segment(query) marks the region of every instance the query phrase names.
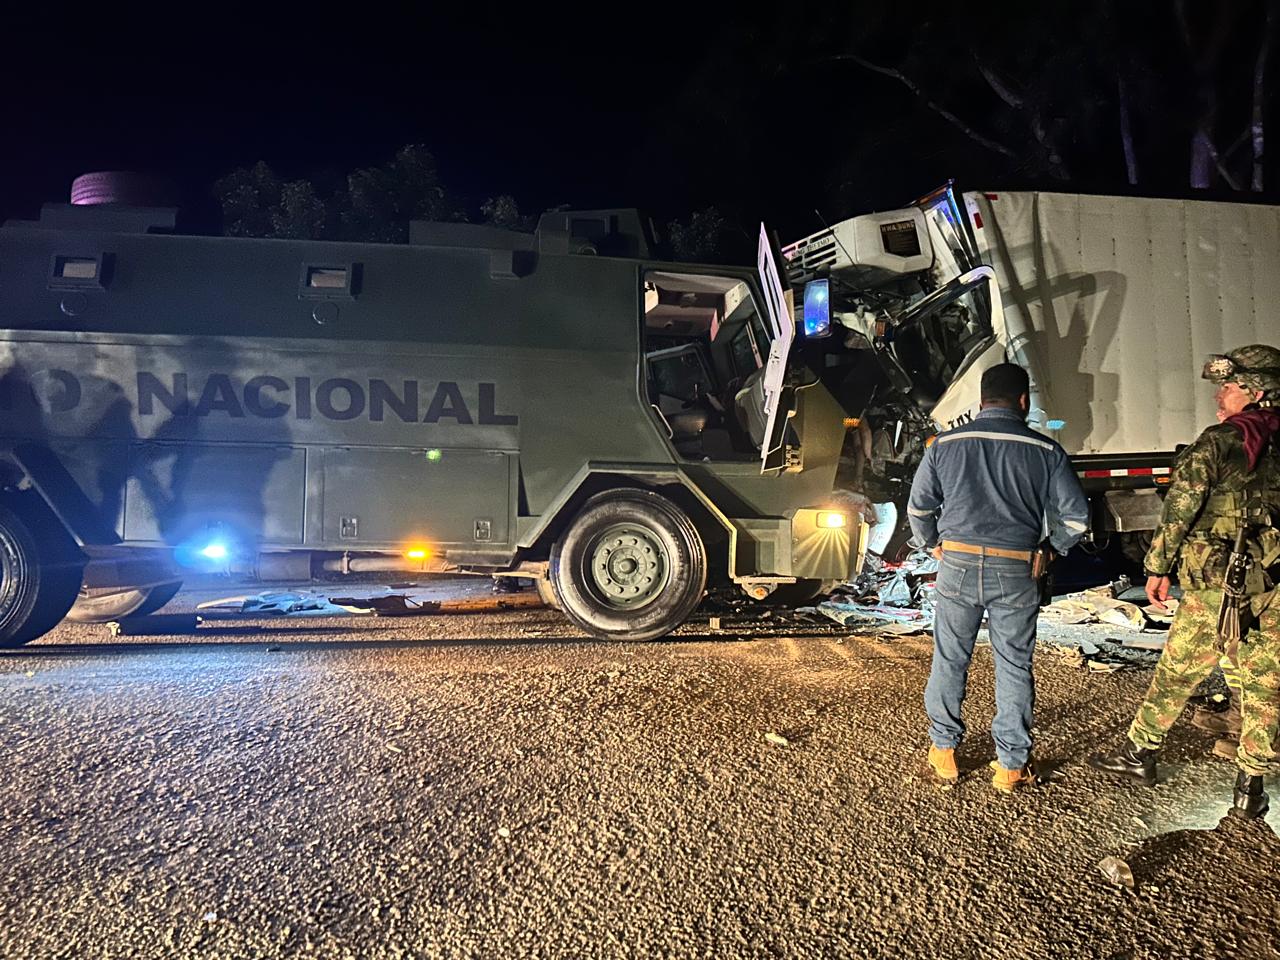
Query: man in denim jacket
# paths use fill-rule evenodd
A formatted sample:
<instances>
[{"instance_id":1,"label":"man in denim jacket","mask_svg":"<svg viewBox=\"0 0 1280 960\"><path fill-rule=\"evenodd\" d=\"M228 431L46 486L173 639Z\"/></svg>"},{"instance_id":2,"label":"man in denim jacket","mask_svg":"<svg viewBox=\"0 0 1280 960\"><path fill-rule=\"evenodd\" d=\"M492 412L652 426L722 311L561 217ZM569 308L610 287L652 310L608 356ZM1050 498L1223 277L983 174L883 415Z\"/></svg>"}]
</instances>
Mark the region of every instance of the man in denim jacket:
<instances>
[{"instance_id":1,"label":"man in denim jacket","mask_svg":"<svg viewBox=\"0 0 1280 960\"><path fill-rule=\"evenodd\" d=\"M1025 420L1029 407L1029 378L1024 368L1007 363L988 368L981 380L981 410L973 421L940 435L928 449L914 478L907 511L916 541L939 557L932 668L925 695L932 742L928 760L938 778L950 783L959 778L954 753L965 733L962 712L968 670L980 624L986 611L995 668L996 715L991 729L998 759L993 764L993 786L1006 793L1031 782L1030 757L1034 699L1032 662L1041 589L1030 568L1034 550L1047 537L1054 550L1064 554L1087 532L1088 504L1068 457L1060 445L1027 427Z\"/></svg>"}]
</instances>

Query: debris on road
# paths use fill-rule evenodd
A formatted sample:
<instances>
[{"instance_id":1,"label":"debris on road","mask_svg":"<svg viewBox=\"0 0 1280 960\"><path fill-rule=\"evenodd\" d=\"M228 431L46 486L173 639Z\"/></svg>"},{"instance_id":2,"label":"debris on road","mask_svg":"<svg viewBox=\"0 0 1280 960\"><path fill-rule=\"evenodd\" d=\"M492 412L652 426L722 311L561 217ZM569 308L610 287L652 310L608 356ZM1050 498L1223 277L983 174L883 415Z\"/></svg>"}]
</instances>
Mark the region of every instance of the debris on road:
<instances>
[{"instance_id":1,"label":"debris on road","mask_svg":"<svg viewBox=\"0 0 1280 960\"><path fill-rule=\"evenodd\" d=\"M1126 637L1120 642L1124 648L1158 651L1163 650L1166 642L1166 637L1162 635L1155 635L1147 636Z\"/></svg>"},{"instance_id":2,"label":"debris on road","mask_svg":"<svg viewBox=\"0 0 1280 960\"><path fill-rule=\"evenodd\" d=\"M835 588L828 599L815 607L818 613L845 626L855 626L895 633L914 633L930 630L933 624L933 594L939 562L928 553L915 551L899 564L889 563L872 553L866 555L863 572L852 580Z\"/></svg>"},{"instance_id":3,"label":"debris on road","mask_svg":"<svg viewBox=\"0 0 1280 960\"><path fill-rule=\"evenodd\" d=\"M258 617L289 616L347 616L367 610L358 610L331 602L325 593L317 590L296 591L269 591L253 595L244 595L215 599L198 604L195 609L221 615L242 615Z\"/></svg>"},{"instance_id":4,"label":"debris on road","mask_svg":"<svg viewBox=\"0 0 1280 960\"><path fill-rule=\"evenodd\" d=\"M205 619L195 614L153 614L108 622L108 628L113 636L145 636L194 634Z\"/></svg>"},{"instance_id":5,"label":"debris on road","mask_svg":"<svg viewBox=\"0 0 1280 960\"><path fill-rule=\"evenodd\" d=\"M1133 890L1135 886L1134 876L1128 863L1114 856L1108 856L1098 863L1099 868L1109 882Z\"/></svg>"},{"instance_id":6,"label":"debris on road","mask_svg":"<svg viewBox=\"0 0 1280 960\"><path fill-rule=\"evenodd\" d=\"M1041 619L1065 625L1106 624L1140 632L1152 630L1166 630L1177 605L1177 600L1167 601L1168 611L1162 611L1151 605L1145 607L1119 598L1134 588L1126 575L1115 581L1079 592L1060 596L1041 610Z\"/></svg>"},{"instance_id":7,"label":"debris on road","mask_svg":"<svg viewBox=\"0 0 1280 960\"><path fill-rule=\"evenodd\" d=\"M767 732L764 736L767 741L778 746L789 746L789 740L785 737L779 734L772 732Z\"/></svg>"},{"instance_id":8,"label":"debris on road","mask_svg":"<svg viewBox=\"0 0 1280 960\"><path fill-rule=\"evenodd\" d=\"M425 591L411 584L397 587L378 587L361 596L331 595L329 591L313 590L274 592L226 597L199 603L196 608L208 615L221 618L250 617L256 618L282 616L301 617L354 616L408 616L472 613L545 606L536 592L508 593L490 596L450 599L428 599Z\"/></svg>"}]
</instances>

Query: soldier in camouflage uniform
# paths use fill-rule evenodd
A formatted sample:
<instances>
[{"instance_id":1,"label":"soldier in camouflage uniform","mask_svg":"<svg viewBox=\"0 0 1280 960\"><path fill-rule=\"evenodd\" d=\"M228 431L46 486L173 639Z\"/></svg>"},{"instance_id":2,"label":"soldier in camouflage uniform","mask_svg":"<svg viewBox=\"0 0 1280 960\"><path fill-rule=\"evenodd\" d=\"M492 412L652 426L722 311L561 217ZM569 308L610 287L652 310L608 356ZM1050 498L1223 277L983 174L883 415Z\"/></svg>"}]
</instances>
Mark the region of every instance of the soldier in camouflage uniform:
<instances>
[{"instance_id":1,"label":"soldier in camouflage uniform","mask_svg":"<svg viewBox=\"0 0 1280 960\"><path fill-rule=\"evenodd\" d=\"M1117 753L1093 755L1089 762L1097 769L1156 783L1156 757L1166 735L1198 684L1209 676L1224 653L1217 631L1224 575L1237 531L1245 524L1249 562L1241 610L1241 640L1236 650L1226 649L1240 682L1242 726L1235 758L1240 770L1231 814L1250 819L1265 814L1268 802L1262 778L1280 770L1280 588L1280 426L1280 350L1266 345L1251 345L1208 361L1203 376L1219 384L1217 396L1219 424L1208 428L1176 458L1158 530L1145 560L1148 598L1159 607L1168 597L1171 573L1176 563L1183 594L1152 684L1130 727L1127 744Z\"/></svg>"}]
</instances>

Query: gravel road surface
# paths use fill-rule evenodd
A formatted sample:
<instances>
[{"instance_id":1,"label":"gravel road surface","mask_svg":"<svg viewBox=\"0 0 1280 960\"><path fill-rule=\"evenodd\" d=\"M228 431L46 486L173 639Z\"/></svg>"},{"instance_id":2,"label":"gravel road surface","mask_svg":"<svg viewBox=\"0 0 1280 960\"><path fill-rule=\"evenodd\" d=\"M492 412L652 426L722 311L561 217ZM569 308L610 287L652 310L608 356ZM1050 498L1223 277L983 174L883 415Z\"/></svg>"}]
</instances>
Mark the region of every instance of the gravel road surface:
<instances>
[{"instance_id":1,"label":"gravel road surface","mask_svg":"<svg viewBox=\"0 0 1280 960\"><path fill-rule=\"evenodd\" d=\"M984 646L974 661L961 783L948 791L932 783L922 762L928 740L921 702L931 654L928 636L870 638L781 615L726 613L717 632L700 613L675 637L651 644L607 644L581 638L553 610L528 609L480 615L207 623L196 636L113 637L104 626L67 624L30 647L0 653L0 878L0 955L7 957L924 957L1272 958L1280 941L1280 785L1268 822L1223 821L1235 768L1209 755L1213 737L1181 723L1171 738L1160 786L1114 785L1084 765L1088 752L1119 741L1151 670L1093 673L1044 643L1038 655L1038 756L1050 780L1013 798L995 794L989 782L992 661ZM1108 882L1097 865L1107 855L1125 859L1137 880L1133 890ZM182 594L167 610L187 610L216 592Z\"/></svg>"}]
</instances>

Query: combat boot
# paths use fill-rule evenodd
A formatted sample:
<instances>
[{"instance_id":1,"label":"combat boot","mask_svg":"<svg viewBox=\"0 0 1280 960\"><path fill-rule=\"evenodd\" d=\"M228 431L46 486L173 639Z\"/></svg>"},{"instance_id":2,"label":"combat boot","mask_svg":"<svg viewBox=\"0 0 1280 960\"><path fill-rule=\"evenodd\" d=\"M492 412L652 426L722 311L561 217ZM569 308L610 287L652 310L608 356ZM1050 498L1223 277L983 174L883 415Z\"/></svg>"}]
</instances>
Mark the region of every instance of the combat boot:
<instances>
[{"instance_id":1,"label":"combat boot","mask_svg":"<svg viewBox=\"0 0 1280 960\"><path fill-rule=\"evenodd\" d=\"M1263 789L1263 777L1250 775L1242 770L1238 776L1234 790L1233 805L1228 812L1231 816L1241 819L1251 820L1264 816L1269 810L1269 796Z\"/></svg>"},{"instance_id":2,"label":"combat boot","mask_svg":"<svg viewBox=\"0 0 1280 960\"><path fill-rule=\"evenodd\" d=\"M1154 786L1157 780L1156 773L1156 763L1159 751L1135 746L1127 741L1123 748L1116 754L1093 754L1088 761L1093 768L1110 774L1129 777L1141 780L1146 786Z\"/></svg>"}]
</instances>

